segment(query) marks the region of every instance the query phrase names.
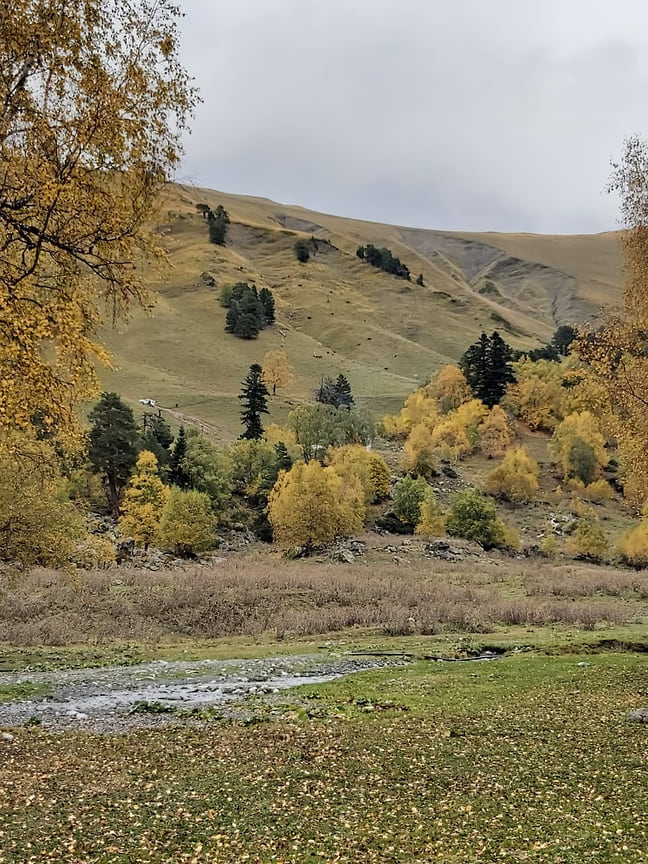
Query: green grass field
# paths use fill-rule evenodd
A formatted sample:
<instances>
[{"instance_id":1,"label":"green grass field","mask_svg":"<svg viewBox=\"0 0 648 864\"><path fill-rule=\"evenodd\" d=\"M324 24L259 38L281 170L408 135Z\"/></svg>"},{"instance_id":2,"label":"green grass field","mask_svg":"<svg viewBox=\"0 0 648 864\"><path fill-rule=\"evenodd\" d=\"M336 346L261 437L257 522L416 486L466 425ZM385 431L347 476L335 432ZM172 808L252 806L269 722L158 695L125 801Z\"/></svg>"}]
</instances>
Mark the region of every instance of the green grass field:
<instances>
[{"instance_id":1,"label":"green grass field","mask_svg":"<svg viewBox=\"0 0 648 864\"><path fill-rule=\"evenodd\" d=\"M432 862L634 862L648 861L648 787L645 782L646 725L626 723L626 711L646 702L646 658L631 654L547 656L522 654L485 664L418 663L405 669L367 673L317 688L302 688L249 727L211 720L200 729L188 726L136 732L126 736L47 733L37 729L21 730L4 752L0 776L0 861L88 863L146 862Z\"/></svg>"}]
</instances>

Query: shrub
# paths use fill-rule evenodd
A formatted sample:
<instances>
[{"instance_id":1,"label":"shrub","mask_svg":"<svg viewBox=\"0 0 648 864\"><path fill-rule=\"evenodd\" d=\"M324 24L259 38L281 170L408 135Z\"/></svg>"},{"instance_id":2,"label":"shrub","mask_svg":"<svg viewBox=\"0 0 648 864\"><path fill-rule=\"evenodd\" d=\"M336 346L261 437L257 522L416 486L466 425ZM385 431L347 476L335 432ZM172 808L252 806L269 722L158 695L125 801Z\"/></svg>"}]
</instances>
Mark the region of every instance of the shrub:
<instances>
[{"instance_id":1,"label":"shrub","mask_svg":"<svg viewBox=\"0 0 648 864\"><path fill-rule=\"evenodd\" d=\"M536 497L539 487L539 477L540 471L537 462L528 455L524 448L520 447L508 453L504 458L501 464L486 476L485 488L488 493L515 503L527 503Z\"/></svg>"},{"instance_id":2,"label":"shrub","mask_svg":"<svg viewBox=\"0 0 648 864\"><path fill-rule=\"evenodd\" d=\"M268 509L269 520L272 526L275 538L281 543L303 546L310 549L339 535L350 535L361 528L365 513L364 497L360 483L356 480L344 481L331 467L323 468L317 460L308 463L298 462L287 472L282 472L270 494Z\"/></svg>"},{"instance_id":3,"label":"shrub","mask_svg":"<svg viewBox=\"0 0 648 864\"><path fill-rule=\"evenodd\" d=\"M565 546L566 551L574 554L579 557L582 557L598 561L604 556L607 548L607 540L601 527L597 522L585 519L581 519L576 524L572 532L566 541Z\"/></svg>"},{"instance_id":4,"label":"shrub","mask_svg":"<svg viewBox=\"0 0 648 864\"><path fill-rule=\"evenodd\" d=\"M420 518L415 530L417 534L421 534L434 537L441 536L445 533L445 518L437 503L436 498L432 489L428 487L420 506Z\"/></svg>"},{"instance_id":5,"label":"shrub","mask_svg":"<svg viewBox=\"0 0 648 864\"><path fill-rule=\"evenodd\" d=\"M435 473L437 469L437 456L438 448L432 428L426 423L418 423L410 432L403 448L402 466L404 470L416 475L426 478Z\"/></svg>"},{"instance_id":6,"label":"shrub","mask_svg":"<svg viewBox=\"0 0 648 864\"><path fill-rule=\"evenodd\" d=\"M588 411L570 413L556 428L549 444L549 451L553 460L560 468L565 478L576 477L586 485L590 484L597 479L601 469L607 462L604 438L600 431L598 420Z\"/></svg>"},{"instance_id":7,"label":"shrub","mask_svg":"<svg viewBox=\"0 0 648 864\"><path fill-rule=\"evenodd\" d=\"M396 516L404 523L415 527L421 520L421 506L429 489L428 485L423 477L414 478L408 475L397 482L394 489L393 500L393 509Z\"/></svg>"},{"instance_id":8,"label":"shrub","mask_svg":"<svg viewBox=\"0 0 648 864\"><path fill-rule=\"evenodd\" d=\"M502 457L511 444L512 438L509 421L505 411L499 405L495 405L490 411L479 429L480 446L482 451L488 458Z\"/></svg>"},{"instance_id":9,"label":"shrub","mask_svg":"<svg viewBox=\"0 0 648 864\"><path fill-rule=\"evenodd\" d=\"M294 245L294 249L295 255L297 259L300 263L307 263L310 257L310 252L309 245L307 241L303 239L298 239Z\"/></svg>"},{"instance_id":10,"label":"shrub","mask_svg":"<svg viewBox=\"0 0 648 864\"><path fill-rule=\"evenodd\" d=\"M634 567L641 568L648 567L648 519L644 516L638 524L623 535L617 544L617 550L624 561Z\"/></svg>"},{"instance_id":11,"label":"shrub","mask_svg":"<svg viewBox=\"0 0 648 864\"><path fill-rule=\"evenodd\" d=\"M453 501L451 509L446 518L446 530L448 534L475 541L485 549L498 548L515 548L515 538L512 531L498 518L496 507L493 501L487 498L476 488L470 488L458 494Z\"/></svg>"},{"instance_id":12,"label":"shrub","mask_svg":"<svg viewBox=\"0 0 648 864\"><path fill-rule=\"evenodd\" d=\"M156 539L161 547L183 557L193 557L197 554L213 548L216 544L215 532L216 522L208 495L194 490L188 491L173 488L163 511Z\"/></svg>"}]
</instances>

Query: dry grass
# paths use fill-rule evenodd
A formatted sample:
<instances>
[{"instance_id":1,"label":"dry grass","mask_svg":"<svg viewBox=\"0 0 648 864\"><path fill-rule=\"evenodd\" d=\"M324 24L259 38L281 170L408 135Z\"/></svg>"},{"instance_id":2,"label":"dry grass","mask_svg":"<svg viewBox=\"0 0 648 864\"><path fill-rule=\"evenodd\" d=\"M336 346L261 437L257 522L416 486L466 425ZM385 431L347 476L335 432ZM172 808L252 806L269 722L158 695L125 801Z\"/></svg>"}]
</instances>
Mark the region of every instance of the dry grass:
<instances>
[{"instance_id":1,"label":"dry grass","mask_svg":"<svg viewBox=\"0 0 648 864\"><path fill-rule=\"evenodd\" d=\"M519 561L476 567L420 560L402 567L393 563L342 565L307 562L262 562L241 559L209 568L196 566L162 572L128 569L83 573L73 577L44 569L12 577L5 573L0 580L0 630L5 641L14 645L57 645L85 641L99 643L118 639L156 641L171 636L203 638L270 633L279 637L323 634L354 627L369 628L387 635L471 632L490 632L495 626L567 624L589 630L602 622L617 624L635 623L648 617L648 574L592 568L567 568L529 562L520 573Z\"/></svg>"}]
</instances>

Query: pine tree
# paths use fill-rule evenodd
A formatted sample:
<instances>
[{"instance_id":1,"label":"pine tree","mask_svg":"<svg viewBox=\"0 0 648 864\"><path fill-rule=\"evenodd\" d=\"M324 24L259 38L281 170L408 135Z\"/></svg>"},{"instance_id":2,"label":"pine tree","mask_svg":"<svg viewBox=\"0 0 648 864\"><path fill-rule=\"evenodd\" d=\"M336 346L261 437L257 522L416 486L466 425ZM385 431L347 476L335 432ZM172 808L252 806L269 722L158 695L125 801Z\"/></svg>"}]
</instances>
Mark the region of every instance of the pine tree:
<instances>
[{"instance_id":1,"label":"pine tree","mask_svg":"<svg viewBox=\"0 0 648 864\"><path fill-rule=\"evenodd\" d=\"M489 337L486 333L482 333L479 340L469 347L462 357L459 364L475 397L491 408L500 401L504 394L508 385L515 382L515 377L512 366L513 351L496 331Z\"/></svg>"},{"instance_id":2,"label":"pine tree","mask_svg":"<svg viewBox=\"0 0 648 864\"><path fill-rule=\"evenodd\" d=\"M340 373L337 378L334 387L335 406L350 409L354 403L350 384L344 375Z\"/></svg>"},{"instance_id":3,"label":"pine tree","mask_svg":"<svg viewBox=\"0 0 648 864\"><path fill-rule=\"evenodd\" d=\"M293 461L284 442L280 441L275 446L275 450L277 457L277 470L280 471L282 470L287 471L292 467Z\"/></svg>"},{"instance_id":4,"label":"pine tree","mask_svg":"<svg viewBox=\"0 0 648 864\"><path fill-rule=\"evenodd\" d=\"M210 242L224 247L228 228L230 221L229 217L222 205L218 205L215 211L210 211L207 216L209 231Z\"/></svg>"},{"instance_id":5,"label":"pine tree","mask_svg":"<svg viewBox=\"0 0 648 864\"><path fill-rule=\"evenodd\" d=\"M177 437L175 443L171 457L171 461L169 475L169 481L174 485L182 489L186 489L191 488L191 479L184 464L187 451L187 440L184 426L181 426Z\"/></svg>"},{"instance_id":6,"label":"pine tree","mask_svg":"<svg viewBox=\"0 0 648 864\"><path fill-rule=\"evenodd\" d=\"M95 472L102 474L107 497L112 515L116 518L119 514L121 493L129 478L136 462L139 436L133 413L129 406L124 403L116 393L102 393L101 399L88 415L92 424L89 435L89 446L88 455Z\"/></svg>"},{"instance_id":7,"label":"pine tree","mask_svg":"<svg viewBox=\"0 0 648 864\"><path fill-rule=\"evenodd\" d=\"M275 302L272 293L268 288L264 286L261 289L259 293L259 299L264 309L266 324L272 324L275 320Z\"/></svg>"},{"instance_id":8,"label":"pine tree","mask_svg":"<svg viewBox=\"0 0 648 864\"><path fill-rule=\"evenodd\" d=\"M241 412L241 419L245 428L243 433L240 437L244 439L260 439L263 434L263 427L261 421L261 413L268 414L267 401L269 393L262 376L262 367L258 364L252 364L248 374L244 380L242 393L237 397L243 402L243 408Z\"/></svg>"}]
</instances>

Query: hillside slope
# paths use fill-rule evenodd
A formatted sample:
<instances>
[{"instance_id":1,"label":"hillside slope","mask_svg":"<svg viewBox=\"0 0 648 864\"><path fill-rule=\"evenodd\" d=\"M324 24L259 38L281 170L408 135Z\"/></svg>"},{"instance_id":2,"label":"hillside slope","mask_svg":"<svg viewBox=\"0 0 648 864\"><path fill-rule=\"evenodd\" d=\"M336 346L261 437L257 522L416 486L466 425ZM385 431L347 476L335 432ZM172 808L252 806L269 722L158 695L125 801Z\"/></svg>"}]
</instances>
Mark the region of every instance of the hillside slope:
<instances>
[{"instance_id":1,"label":"hillside slope","mask_svg":"<svg viewBox=\"0 0 648 864\"><path fill-rule=\"evenodd\" d=\"M167 188L157 231L169 255L171 270L150 277L158 299L148 316L138 311L130 321L104 334L115 358L115 370L101 374L105 385L135 403L140 398L154 398L178 421L200 424L214 437L229 441L239 434L237 393L250 364L261 361L266 350L284 347L295 372L294 384L272 401L272 418L281 422L292 405L311 397L322 376L345 373L358 399L377 415L397 409L404 396L446 362L455 361L481 332L496 329L515 347L528 347L548 339L557 325L593 318L601 304L616 304L620 295L621 267L615 234L569 237L443 232L384 225L326 215L265 200L176 185ZM245 280L270 287L276 299L277 323L250 342L224 333L225 310L218 304L221 285ZM422 272L425 288L376 270L355 256L358 245L368 243L387 247L408 266L414 278ZM226 248L209 244L206 222L196 210L197 203L224 206L232 219ZM318 239L317 251L307 264L297 263L292 246L299 237Z\"/></svg>"}]
</instances>

